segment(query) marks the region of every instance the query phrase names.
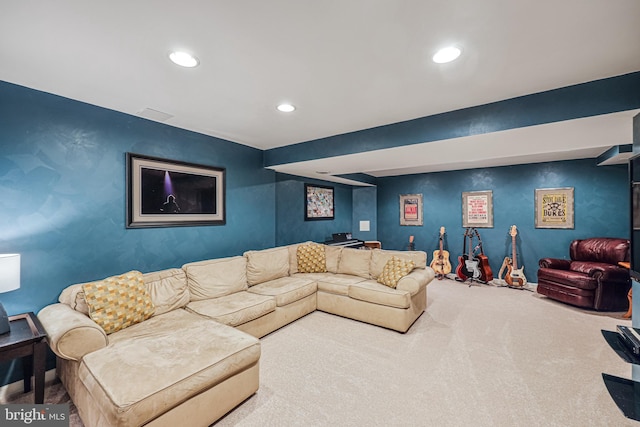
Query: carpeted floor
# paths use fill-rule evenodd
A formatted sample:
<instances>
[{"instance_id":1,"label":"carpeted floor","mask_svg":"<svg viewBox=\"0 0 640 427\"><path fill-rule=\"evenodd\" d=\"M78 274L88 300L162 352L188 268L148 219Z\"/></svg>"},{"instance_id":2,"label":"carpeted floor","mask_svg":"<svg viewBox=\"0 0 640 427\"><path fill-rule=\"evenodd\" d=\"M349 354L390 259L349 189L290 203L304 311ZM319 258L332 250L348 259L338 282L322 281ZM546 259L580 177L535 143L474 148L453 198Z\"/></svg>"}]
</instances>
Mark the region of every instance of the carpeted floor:
<instances>
[{"instance_id":1,"label":"carpeted floor","mask_svg":"<svg viewBox=\"0 0 640 427\"><path fill-rule=\"evenodd\" d=\"M407 333L403 334L321 312L315 312L263 338L262 345L260 389L257 393L216 423L216 427L239 426L541 426L639 426L637 422L626 419L608 394L601 377L602 372L627 378L631 378L631 366L623 362L608 346L602 336L601 329L615 330L617 324L631 325L631 321L620 318L623 313L594 313L552 301L533 292L489 285L469 285L445 279L435 280L428 286L428 308ZM46 402L61 402L68 398L58 383L47 388ZM73 407L71 427L82 426ZM26 395L18 397L20 401L33 401Z\"/></svg>"}]
</instances>

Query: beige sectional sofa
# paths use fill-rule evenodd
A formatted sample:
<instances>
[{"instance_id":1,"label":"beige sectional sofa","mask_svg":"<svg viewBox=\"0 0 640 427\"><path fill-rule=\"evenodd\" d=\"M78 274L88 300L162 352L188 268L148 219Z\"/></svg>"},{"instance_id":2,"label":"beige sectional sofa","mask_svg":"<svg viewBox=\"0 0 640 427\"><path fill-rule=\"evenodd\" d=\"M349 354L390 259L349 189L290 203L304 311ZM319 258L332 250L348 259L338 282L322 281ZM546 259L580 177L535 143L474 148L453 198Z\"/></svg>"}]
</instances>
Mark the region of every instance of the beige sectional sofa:
<instances>
[{"instance_id":1,"label":"beige sectional sofa","mask_svg":"<svg viewBox=\"0 0 640 427\"><path fill-rule=\"evenodd\" d=\"M57 303L44 308L37 314L47 332L50 346L57 357L56 372L75 404L86 426L141 426L210 425L258 390L260 349L259 338L317 309L405 333L426 307L426 287L436 274L428 267L426 252L413 252L343 248L305 243L249 252L239 256L188 263L182 267L144 274L136 272L87 284L71 285L62 292ZM154 309L135 321L114 331L97 316L99 303L112 297L113 283L137 281L141 284L143 296L134 298L137 305L150 301ZM300 253L309 249L318 258L313 260L311 271L305 258L303 268L299 268ZM93 295L94 289L106 289L112 293L101 300ZM398 265L404 270L398 275Z\"/></svg>"}]
</instances>

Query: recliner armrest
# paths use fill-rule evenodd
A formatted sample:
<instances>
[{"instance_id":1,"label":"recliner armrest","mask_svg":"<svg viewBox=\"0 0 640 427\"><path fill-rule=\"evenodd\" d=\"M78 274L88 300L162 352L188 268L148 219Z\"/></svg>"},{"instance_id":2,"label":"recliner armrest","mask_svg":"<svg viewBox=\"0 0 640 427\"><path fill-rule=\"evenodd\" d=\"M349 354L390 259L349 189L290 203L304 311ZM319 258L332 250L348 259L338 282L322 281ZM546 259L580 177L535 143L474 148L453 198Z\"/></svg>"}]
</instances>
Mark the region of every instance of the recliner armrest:
<instances>
[{"instance_id":1,"label":"recliner armrest","mask_svg":"<svg viewBox=\"0 0 640 427\"><path fill-rule=\"evenodd\" d=\"M591 262L586 262L574 261L571 266L571 270L583 273L595 278L600 282L624 282L629 281L630 277L627 269L611 264Z\"/></svg>"},{"instance_id":2,"label":"recliner armrest","mask_svg":"<svg viewBox=\"0 0 640 427\"><path fill-rule=\"evenodd\" d=\"M571 265L571 260L552 258L543 258L539 260L539 268L546 268L562 270L569 270Z\"/></svg>"}]
</instances>

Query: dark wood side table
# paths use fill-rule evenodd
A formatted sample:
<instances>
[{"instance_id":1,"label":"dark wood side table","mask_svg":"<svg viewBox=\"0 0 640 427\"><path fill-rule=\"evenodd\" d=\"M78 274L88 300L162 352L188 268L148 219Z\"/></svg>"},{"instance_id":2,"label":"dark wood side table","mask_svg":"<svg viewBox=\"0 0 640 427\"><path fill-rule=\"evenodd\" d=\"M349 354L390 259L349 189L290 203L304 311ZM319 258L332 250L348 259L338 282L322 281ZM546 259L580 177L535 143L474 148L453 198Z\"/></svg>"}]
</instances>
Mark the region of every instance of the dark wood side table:
<instances>
[{"instance_id":1,"label":"dark wood side table","mask_svg":"<svg viewBox=\"0 0 640 427\"><path fill-rule=\"evenodd\" d=\"M42 325L33 312L22 314L9 317L10 327L10 332L0 336L0 362L11 360L22 357L24 381L24 393L31 391L31 377L34 376L34 395L36 404L40 404L44 403L44 383L46 364L46 333Z\"/></svg>"}]
</instances>

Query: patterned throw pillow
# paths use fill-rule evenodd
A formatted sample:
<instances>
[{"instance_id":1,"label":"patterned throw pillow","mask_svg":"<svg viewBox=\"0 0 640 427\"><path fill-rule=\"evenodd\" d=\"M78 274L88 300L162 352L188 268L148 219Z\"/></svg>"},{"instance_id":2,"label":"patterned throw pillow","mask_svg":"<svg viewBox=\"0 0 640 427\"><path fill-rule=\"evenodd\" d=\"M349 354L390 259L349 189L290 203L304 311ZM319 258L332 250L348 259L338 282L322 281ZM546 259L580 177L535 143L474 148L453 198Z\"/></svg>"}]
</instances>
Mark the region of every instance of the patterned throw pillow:
<instances>
[{"instance_id":1,"label":"patterned throw pillow","mask_svg":"<svg viewBox=\"0 0 640 427\"><path fill-rule=\"evenodd\" d=\"M89 308L89 316L108 334L118 331L134 324L139 323L151 317L155 310L152 300L144 283L142 272L132 271L121 275L110 277L103 280L82 284L86 302Z\"/></svg>"},{"instance_id":2,"label":"patterned throw pillow","mask_svg":"<svg viewBox=\"0 0 640 427\"><path fill-rule=\"evenodd\" d=\"M385 265L382 272L378 278L378 282L395 289L399 280L410 273L415 267L414 261L406 260L393 256Z\"/></svg>"},{"instance_id":3,"label":"patterned throw pillow","mask_svg":"<svg viewBox=\"0 0 640 427\"><path fill-rule=\"evenodd\" d=\"M324 246L319 244L307 244L303 245L299 245L297 249L297 253L298 273L322 273L327 271L326 266L326 258Z\"/></svg>"}]
</instances>

